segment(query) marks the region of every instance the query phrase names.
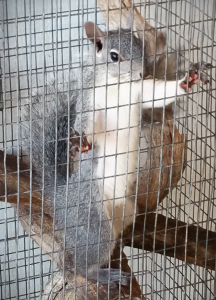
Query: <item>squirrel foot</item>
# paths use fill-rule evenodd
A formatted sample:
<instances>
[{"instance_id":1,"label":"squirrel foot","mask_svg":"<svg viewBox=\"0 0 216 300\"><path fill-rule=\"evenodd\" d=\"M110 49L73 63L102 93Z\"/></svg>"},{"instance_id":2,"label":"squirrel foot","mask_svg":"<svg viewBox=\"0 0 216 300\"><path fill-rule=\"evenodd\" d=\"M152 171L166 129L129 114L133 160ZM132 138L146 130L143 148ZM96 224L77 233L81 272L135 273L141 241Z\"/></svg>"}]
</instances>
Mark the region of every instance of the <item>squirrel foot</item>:
<instances>
[{"instance_id":1,"label":"squirrel foot","mask_svg":"<svg viewBox=\"0 0 216 300\"><path fill-rule=\"evenodd\" d=\"M71 128L73 133L73 137L71 138L69 143L71 147L70 152L70 156L72 159L75 158L77 152L86 153L92 149L92 144L89 143L86 136L84 132L83 131L81 137L80 135L77 131L72 128ZM80 146L80 136L81 138L81 149Z\"/></svg>"},{"instance_id":2,"label":"squirrel foot","mask_svg":"<svg viewBox=\"0 0 216 300\"><path fill-rule=\"evenodd\" d=\"M207 78L206 74L203 73L203 71L206 71L212 68L213 67L210 63L206 63L202 61L202 62L190 65L190 69L189 74L186 75L184 79L181 83L181 87L186 91L184 92L191 91L193 85L198 83L199 77L199 70L200 72L200 79L202 83L202 84L206 84L210 81ZM187 82L188 80L188 84Z\"/></svg>"}]
</instances>

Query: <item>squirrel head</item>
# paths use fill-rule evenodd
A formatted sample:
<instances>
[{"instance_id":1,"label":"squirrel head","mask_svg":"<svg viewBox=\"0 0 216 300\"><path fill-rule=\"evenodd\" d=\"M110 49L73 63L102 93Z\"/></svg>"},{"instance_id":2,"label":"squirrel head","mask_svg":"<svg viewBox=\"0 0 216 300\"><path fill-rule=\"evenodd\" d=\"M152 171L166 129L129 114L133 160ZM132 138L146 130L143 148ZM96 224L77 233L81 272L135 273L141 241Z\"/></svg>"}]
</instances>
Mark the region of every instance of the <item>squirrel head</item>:
<instances>
[{"instance_id":1,"label":"squirrel head","mask_svg":"<svg viewBox=\"0 0 216 300\"><path fill-rule=\"evenodd\" d=\"M85 22L85 28L86 34L89 40L92 44L94 48L95 52L96 64L108 64L108 72L111 77L116 78L120 77L123 81L139 80L148 75L148 68L146 64L145 66L143 41L135 36L131 31L131 29L120 29L120 30L104 32L92 22Z\"/></svg>"}]
</instances>

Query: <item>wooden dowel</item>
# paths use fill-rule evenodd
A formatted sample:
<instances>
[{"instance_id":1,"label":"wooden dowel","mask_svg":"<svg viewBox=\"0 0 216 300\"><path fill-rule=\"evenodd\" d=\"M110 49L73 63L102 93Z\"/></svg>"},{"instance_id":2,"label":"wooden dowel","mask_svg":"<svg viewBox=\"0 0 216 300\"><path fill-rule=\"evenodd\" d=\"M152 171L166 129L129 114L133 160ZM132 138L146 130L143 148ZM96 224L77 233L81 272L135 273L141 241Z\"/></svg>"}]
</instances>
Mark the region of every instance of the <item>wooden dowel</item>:
<instances>
[{"instance_id":1,"label":"wooden dowel","mask_svg":"<svg viewBox=\"0 0 216 300\"><path fill-rule=\"evenodd\" d=\"M139 215L136 219L133 243L134 248L142 249L171 257L174 257L182 261L204 267L211 270L215 270L216 244L216 232L208 231L206 229L192 225L188 225L181 221L169 218L166 220L165 216L158 214L155 229L155 223L156 213L148 213L145 220L145 215ZM131 225L124 233L124 245L131 246L132 227ZM144 223L145 221L145 234L143 233ZM186 258L185 255L185 249L187 243ZM155 237L155 245L154 242L154 235Z\"/></svg>"}]
</instances>

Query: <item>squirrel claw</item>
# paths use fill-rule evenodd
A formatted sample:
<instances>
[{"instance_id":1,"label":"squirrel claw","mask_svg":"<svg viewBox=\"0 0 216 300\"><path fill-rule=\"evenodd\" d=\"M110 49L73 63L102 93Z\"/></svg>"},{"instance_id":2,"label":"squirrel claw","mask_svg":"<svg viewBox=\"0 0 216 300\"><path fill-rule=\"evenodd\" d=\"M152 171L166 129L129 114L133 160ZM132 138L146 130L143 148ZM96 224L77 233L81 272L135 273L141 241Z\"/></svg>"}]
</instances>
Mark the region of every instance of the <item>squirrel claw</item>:
<instances>
[{"instance_id":1,"label":"squirrel claw","mask_svg":"<svg viewBox=\"0 0 216 300\"><path fill-rule=\"evenodd\" d=\"M200 79L202 83L202 84L206 84L210 81L207 78L206 74L205 74L202 72L212 68L213 67L210 63L206 63L203 61L199 62L201 63L191 64L190 66L190 70L188 75L186 75L184 79L181 83L181 88L182 88L186 91L184 92L191 91L192 89L192 87L193 85L198 83L199 79L199 71L200 73Z\"/></svg>"},{"instance_id":2,"label":"squirrel claw","mask_svg":"<svg viewBox=\"0 0 216 300\"><path fill-rule=\"evenodd\" d=\"M88 153L92 148L92 144L89 143L86 136L84 132L83 131L81 137L80 135L77 131L72 128L72 130L74 137L72 137L69 142L69 143L71 147L70 152L70 156L73 160L78 152L84 153ZM80 136L81 138L81 149L80 146Z\"/></svg>"}]
</instances>

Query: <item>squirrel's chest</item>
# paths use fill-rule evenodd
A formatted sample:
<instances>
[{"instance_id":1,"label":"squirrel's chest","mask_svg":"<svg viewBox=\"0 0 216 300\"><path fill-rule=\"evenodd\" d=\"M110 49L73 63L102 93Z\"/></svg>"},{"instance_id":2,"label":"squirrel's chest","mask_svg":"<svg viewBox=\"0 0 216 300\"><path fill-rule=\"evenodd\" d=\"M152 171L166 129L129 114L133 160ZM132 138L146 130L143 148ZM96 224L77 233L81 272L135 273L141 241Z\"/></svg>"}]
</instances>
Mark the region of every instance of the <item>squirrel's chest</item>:
<instances>
[{"instance_id":1,"label":"squirrel's chest","mask_svg":"<svg viewBox=\"0 0 216 300\"><path fill-rule=\"evenodd\" d=\"M129 83L123 83L119 84L112 84L105 86L95 88L95 107L102 108L108 108L106 109L119 107L125 105L130 105L130 103L134 103L138 102L133 98L138 97L137 89L134 88L133 84Z\"/></svg>"},{"instance_id":2,"label":"squirrel's chest","mask_svg":"<svg viewBox=\"0 0 216 300\"><path fill-rule=\"evenodd\" d=\"M139 97L137 92L130 83L124 83L122 84L109 85L106 87L99 87L95 89L95 98L92 100L95 101L95 108L98 120L102 124L106 125L106 131L121 129L127 127L128 127L129 121L133 123L136 118L133 113L135 106L134 104L138 102L137 98Z\"/></svg>"}]
</instances>

